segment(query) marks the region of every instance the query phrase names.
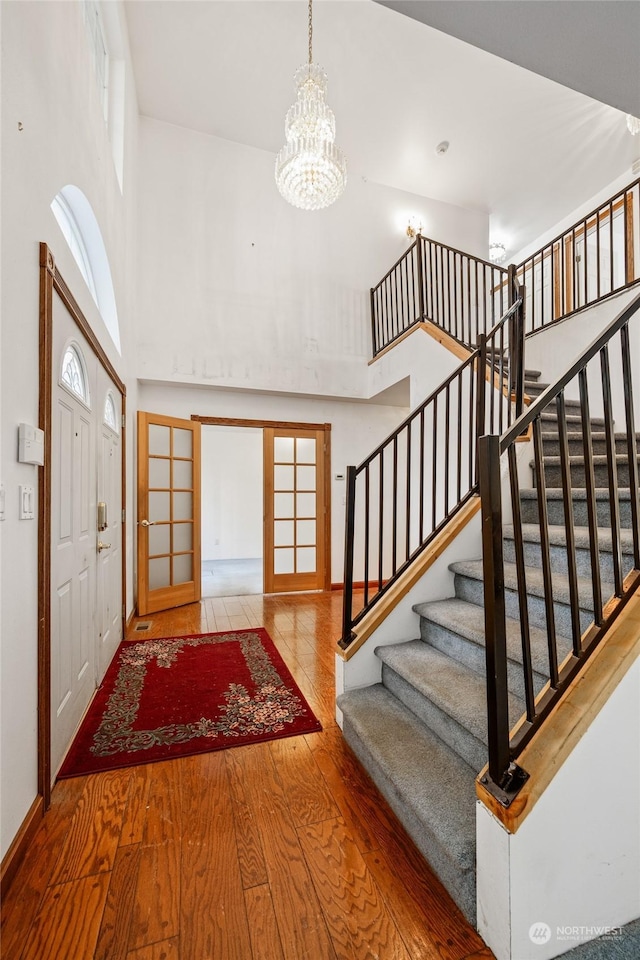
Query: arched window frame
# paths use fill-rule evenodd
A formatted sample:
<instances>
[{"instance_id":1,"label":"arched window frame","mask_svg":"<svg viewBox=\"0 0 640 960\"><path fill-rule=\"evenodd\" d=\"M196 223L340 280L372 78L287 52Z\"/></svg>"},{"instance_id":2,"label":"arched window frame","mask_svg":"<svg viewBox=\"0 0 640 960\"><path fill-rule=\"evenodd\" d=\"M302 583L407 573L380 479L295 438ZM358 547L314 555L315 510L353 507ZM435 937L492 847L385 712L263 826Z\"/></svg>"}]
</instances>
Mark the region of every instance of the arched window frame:
<instances>
[{"instance_id":1,"label":"arched window frame","mask_svg":"<svg viewBox=\"0 0 640 960\"><path fill-rule=\"evenodd\" d=\"M91 265L91 261L82 232L68 202L63 193L59 192L54 198L51 204L51 208L73 256L95 302L99 306L97 290Z\"/></svg>"},{"instance_id":2,"label":"arched window frame","mask_svg":"<svg viewBox=\"0 0 640 960\"><path fill-rule=\"evenodd\" d=\"M119 325L115 294L107 252L99 225L92 207L84 193L77 187L72 184L67 184L58 193L51 204L51 209L82 275L85 280L111 338L118 352L121 353Z\"/></svg>"},{"instance_id":3,"label":"arched window frame","mask_svg":"<svg viewBox=\"0 0 640 960\"><path fill-rule=\"evenodd\" d=\"M113 391L108 389L105 398L103 413L103 423L116 434L119 434L118 416Z\"/></svg>"},{"instance_id":4,"label":"arched window frame","mask_svg":"<svg viewBox=\"0 0 640 960\"><path fill-rule=\"evenodd\" d=\"M91 399L89 387L89 381L86 364L83 352L77 341L69 340L65 345L62 355L60 366L59 381L60 386L76 399L80 401L87 409L91 410ZM71 381L65 378L65 374L67 366L67 358L72 355L78 368L79 376L81 383L81 391L77 390Z\"/></svg>"}]
</instances>

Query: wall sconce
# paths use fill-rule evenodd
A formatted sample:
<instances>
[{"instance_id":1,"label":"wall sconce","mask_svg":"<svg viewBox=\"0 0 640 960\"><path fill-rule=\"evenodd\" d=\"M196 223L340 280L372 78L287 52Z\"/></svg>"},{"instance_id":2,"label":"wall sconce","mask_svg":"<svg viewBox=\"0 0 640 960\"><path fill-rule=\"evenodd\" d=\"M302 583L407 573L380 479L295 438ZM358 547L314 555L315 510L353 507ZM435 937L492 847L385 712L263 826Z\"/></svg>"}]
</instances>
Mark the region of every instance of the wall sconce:
<instances>
[{"instance_id":1,"label":"wall sconce","mask_svg":"<svg viewBox=\"0 0 640 960\"><path fill-rule=\"evenodd\" d=\"M492 242L489 246L489 258L492 263L500 264L505 261L506 253L505 245L501 242Z\"/></svg>"},{"instance_id":2,"label":"wall sconce","mask_svg":"<svg viewBox=\"0 0 640 960\"><path fill-rule=\"evenodd\" d=\"M409 217L406 229L407 238L414 239L417 235L422 233L423 226L419 217L413 215Z\"/></svg>"}]
</instances>

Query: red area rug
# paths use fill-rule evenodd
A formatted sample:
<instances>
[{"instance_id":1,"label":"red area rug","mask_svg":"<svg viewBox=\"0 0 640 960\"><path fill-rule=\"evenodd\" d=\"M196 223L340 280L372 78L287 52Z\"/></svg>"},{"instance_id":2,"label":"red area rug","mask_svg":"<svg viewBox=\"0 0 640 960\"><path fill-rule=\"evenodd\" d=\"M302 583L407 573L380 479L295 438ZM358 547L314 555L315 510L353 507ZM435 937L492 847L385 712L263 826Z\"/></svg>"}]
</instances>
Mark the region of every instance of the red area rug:
<instances>
[{"instance_id":1,"label":"red area rug","mask_svg":"<svg viewBox=\"0 0 640 960\"><path fill-rule=\"evenodd\" d=\"M265 629L254 629L121 643L57 776L63 778L317 731L321 728Z\"/></svg>"}]
</instances>

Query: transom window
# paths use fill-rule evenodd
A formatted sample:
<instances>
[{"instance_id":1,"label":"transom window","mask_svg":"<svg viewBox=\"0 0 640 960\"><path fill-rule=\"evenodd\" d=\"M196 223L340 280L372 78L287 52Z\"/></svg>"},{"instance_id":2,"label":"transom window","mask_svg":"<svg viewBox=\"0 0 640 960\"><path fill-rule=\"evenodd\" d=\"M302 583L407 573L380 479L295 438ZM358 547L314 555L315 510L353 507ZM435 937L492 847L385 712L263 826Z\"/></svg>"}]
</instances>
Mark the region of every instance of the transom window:
<instances>
[{"instance_id":1,"label":"transom window","mask_svg":"<svg viewBox=\"0 0 640 960\"><path fill-rule=\"evenodd\" d=\"M97 306L98 304L98 296L90 258L82 233L69 203L63 193L59 192L51 203L51 208L72 254Z\"/></svg>"},{"instance_id":2,"label":"transom window","mask_svg":"<svg viewBox=\"0 0 640 960\"><path fill-rule=\"evenodd\" d=\"M61 382L76 396L87 406L89 406L89 391L84 366L79 352L75 345L71 344L67 348L63 357L61 375Z\"/></svg>"},{"instance_id":3,"label":"transom window","mask_svg":"<svg viewBox=\"0 0 640 960\"><path fill-rule=\"evenodd\" d=\"M112 429L115 433L119 433L118 429L116 409L115 402L112 393L109 391L106 396L104 411L104 423Z\"/></svg>"}]
</instances>

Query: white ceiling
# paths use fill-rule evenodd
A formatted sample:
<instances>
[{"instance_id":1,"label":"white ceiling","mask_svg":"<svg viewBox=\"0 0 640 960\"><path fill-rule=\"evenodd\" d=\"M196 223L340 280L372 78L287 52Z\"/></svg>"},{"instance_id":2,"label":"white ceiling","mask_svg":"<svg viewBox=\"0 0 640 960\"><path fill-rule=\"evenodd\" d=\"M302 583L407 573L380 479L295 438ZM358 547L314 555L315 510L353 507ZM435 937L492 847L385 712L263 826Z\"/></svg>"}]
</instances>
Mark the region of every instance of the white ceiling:
<instances>
[{"instance_id":1,"label":"white ceiling","mask_svg":"<svg viewBox=\"0 0 640 960\"><path fill-rule=\"evenodd\" d=\"M640 137L630 137L622 112L369 0L316 0L314 7L314 58L329 74L328 102L336 114L337 141L347 155L350 178L358 176L406 191L490 213L492 239L502 239L513 254L626 171L640 154ZM307 0L127 0L126 11L141 114L276 153L284 143L284 116L294 97L293 74L307 53ZM445 156L435 156L435 146L444 139L452 145Z\"/></svg>"}]
</instances>

